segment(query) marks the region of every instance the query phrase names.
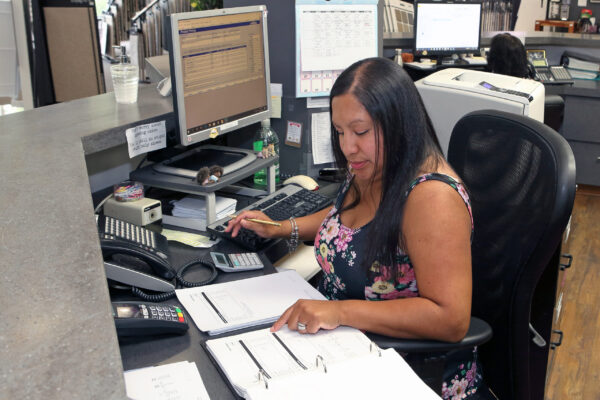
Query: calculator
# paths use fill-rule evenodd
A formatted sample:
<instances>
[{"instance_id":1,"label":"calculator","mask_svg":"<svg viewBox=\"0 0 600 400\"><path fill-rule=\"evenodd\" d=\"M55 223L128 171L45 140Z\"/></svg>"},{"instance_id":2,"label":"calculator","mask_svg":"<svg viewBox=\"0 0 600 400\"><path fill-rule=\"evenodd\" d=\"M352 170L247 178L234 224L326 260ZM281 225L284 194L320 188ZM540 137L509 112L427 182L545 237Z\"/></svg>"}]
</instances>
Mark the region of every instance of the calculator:
<instances>
[{"instance_id":1,"label":"calculator","mask_svg":"<svg viewBox=\"0 0 600 400\"><path fill-rule=\"evenodd\" d=\"M265 267L264 266L257 253L253 252L239 253L231 253L227 254L216 252L210 252L211 257L215 265L215 267L225 272L237 272L261 269Z\"/></svg>"}]
</instances>

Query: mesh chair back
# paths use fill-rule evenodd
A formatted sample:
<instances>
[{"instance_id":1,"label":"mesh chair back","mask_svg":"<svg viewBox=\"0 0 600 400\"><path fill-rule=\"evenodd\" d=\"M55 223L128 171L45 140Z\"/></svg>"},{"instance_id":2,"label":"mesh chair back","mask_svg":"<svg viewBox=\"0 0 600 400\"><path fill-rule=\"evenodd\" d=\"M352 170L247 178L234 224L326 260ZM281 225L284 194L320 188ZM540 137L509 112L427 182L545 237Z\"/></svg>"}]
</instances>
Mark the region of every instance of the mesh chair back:
<instances>
[{"instance_id":1,"label":"mesh chair back","mask_svg":"<svg viewBox=\"0 0 600 400\"><path fill-rule=\"evenodd\" d=\"M480 349L485 381L501 399L529 399L529 367L528 360L530 337L528 329L532 296L538 280L558 246L572 210L575 191L575 164L571 149L564 138L547 126L527 117L491 110L483 110L467 114L454 127L449 145L448 160L465 183L471 197L475 227L472 248L473 272L473 287L472 314L490 323L494 332L492 340Z\"/></svg>"}]
</instances>

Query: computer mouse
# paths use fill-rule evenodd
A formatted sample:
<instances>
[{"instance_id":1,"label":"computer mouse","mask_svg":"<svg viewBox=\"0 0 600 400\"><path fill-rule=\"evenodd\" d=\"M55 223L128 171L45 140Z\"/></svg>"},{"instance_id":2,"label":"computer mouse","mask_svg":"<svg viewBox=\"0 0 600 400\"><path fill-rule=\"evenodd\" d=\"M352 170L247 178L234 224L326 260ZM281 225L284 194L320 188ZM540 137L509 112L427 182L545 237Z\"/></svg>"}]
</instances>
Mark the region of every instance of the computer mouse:
<instances>
[{"instance_id":1,"label":"computer mouse","mask_svg":"<svg viewBox=\"0 0 600 400\"><path fill-rule=\"evenodd\" d=\"M297 175L287 179L282 183L285 185L292 184L296 184L308 190L315 190L319 188L318 184L315 180L308 176L304 175Z\"/></svg>"}]
</instances>

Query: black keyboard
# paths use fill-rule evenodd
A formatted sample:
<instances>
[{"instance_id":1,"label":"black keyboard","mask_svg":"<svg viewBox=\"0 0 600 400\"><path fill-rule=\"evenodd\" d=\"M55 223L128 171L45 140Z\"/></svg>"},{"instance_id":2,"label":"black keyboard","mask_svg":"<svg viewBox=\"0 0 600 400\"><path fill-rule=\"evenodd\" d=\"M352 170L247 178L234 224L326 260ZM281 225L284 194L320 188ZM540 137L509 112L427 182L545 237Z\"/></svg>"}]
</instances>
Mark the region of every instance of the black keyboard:
<instances>
[{"instance_id":1,"label":"black keyboard","mask_svg":"<svg viewBox=\"0 0 600 400\"><path fill-rule=\"evenodd\" d=\"M259 200L240 211L247 210L259 210L263 212L272 219L276 221L280 221L285 220L291 217L302 217L323 209L332 203L331 199L321 194L311 191L305 189L295 185L287 185L262 199ZM214 235L223 237L232 241L251 251L256 252L262 250L275 240L269 239L261 238L252 231L242 228L236 237L232 238L229 233L224 232L230 219L225 218L207 226L207 231Z\"/></svg>"}]
</instances>

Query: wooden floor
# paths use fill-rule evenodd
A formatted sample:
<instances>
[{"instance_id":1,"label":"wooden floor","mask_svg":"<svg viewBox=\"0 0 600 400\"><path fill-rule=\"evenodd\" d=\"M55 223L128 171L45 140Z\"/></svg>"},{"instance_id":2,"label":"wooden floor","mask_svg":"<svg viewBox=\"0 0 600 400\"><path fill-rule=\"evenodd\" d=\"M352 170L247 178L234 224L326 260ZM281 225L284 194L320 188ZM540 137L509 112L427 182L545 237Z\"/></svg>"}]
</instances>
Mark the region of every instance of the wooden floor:
<instances>
[{"instance_id":1,"label":"wooden floor","mask_svg":"<svg viewBox=\"0 0 600 400\"><path fill-rule=\"evenodd\" d=\"M570 235L567 244L568 252L573 255L573 265L565 274L565 290L560 328L564 333L562 345L558 348L548 376L545 400L595 400L600 399L600 188L580 185L577 192L572 218Z\"/></svg>"}]
</instances>

